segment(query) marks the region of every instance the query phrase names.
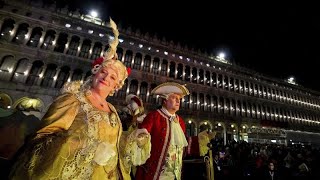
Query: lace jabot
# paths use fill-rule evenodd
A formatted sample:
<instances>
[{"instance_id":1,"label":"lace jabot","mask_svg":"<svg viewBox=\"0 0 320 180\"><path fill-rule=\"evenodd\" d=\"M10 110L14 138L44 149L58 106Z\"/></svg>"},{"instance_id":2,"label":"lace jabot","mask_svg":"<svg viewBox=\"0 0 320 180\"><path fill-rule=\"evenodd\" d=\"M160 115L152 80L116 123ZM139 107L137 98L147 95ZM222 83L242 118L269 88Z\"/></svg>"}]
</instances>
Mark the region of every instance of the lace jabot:
<instances>
[{"instance_id":1,"label":"lace jabot","mask_svg":"<svg viewBox=\"0 0 320 180\"><path fill-rule=\"evenodd\" d=\"M176 114L170 114L167 110L166 108L162 107L161 110L164 113L168 116L171 124L171 137L170 144L175 146L182 147L186 147L188 144L184 133L180 125L179 121L178 117L179 118Z\"/></svg>"}]
</instances>

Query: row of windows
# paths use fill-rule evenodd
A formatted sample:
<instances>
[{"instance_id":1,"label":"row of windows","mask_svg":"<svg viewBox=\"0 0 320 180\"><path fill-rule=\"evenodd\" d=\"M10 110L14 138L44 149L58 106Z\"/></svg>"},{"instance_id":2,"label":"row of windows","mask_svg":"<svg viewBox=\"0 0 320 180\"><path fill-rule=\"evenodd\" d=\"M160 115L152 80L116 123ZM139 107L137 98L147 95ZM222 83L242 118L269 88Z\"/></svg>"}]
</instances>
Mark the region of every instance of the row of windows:
<instances>
[{"instance_id":1,"label":"row of windows","mask_svg":"<svg viewBox=\"0 0 320 180\"><path fill-rule=\"evenodd\" d=\"M182 108L187 109L220 113L235 116L240 116L252 118L274 120L295 120L308 122L311 121L320 121L317 117L309 114L267 106L263 106L259 104L244 102L238 100L214 96L214 95L198 93L191 93L191 95L185 97L182 101ZM59 68L54 64L49 64L45 66L42 61L33 61L32 67L28 59L20 59L15 67L15 59L11 56L5 56L4 62L11 67L14 66L15 68L12 72L8 71L1 71L1 79L9 81L24 83L28 85L37 85L47 87L61 88L65 82L76 80L84 80L84 78L90 74L89 72L84 75L83 71L79 69L72 70L71 72L69 67L65 66ZM128 93L138 94L144 102L157 103L155 97L149 96L149 93L157 84L149 84L145 82L140 83L136 80L131 80L128 85L128 79L124 86L115 96L124 98Z\"/></svg>"},{"instance_id":2,"label":"row of windows","mask_svg":"<svg viewBox=\"0 0 320 180\"><path fill-rule=\"evenodd\" d=\"M245 102L238 100L221 97L216 96L208 94L196 93L195 92L188 96L185 96L182 102L181 106L183 109L194 110L198 111L219 113L234 116L249 117L247 118L262 119L280 121L287 121L304 123L309 124L320 124L320 119L316 115L312 115L308 113L278 108L253 103ZM144 102L147 102L153 104L159 104L157 97L149 96L149 94L154 87L156 87L156 84L149 84L145 82L140 83L136 80L131 80L128 85L128 79L124 86L116 95L116 97L124 98L128 93L138 94Z\"/></svg>"}]
</instances>

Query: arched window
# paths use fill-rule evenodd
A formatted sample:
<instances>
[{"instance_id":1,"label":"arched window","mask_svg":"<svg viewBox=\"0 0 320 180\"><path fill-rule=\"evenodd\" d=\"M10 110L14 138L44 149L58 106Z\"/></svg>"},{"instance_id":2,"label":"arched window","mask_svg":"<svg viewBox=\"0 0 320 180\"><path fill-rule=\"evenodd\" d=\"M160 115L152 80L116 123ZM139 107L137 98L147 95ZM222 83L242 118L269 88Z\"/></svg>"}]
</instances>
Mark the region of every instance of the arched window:
<instances>
[{"instance_id":1,"label":"arched window","mask_svg":"<svg viewBox=\"0 0 320 180\"><path fill-rule=\"evenodd\" d=\"M190 97L188 96L184 96L183 102L182 103L182 107L186 109L189 109Z\"/></svg>"},{"instance_id":2,"label":"arched window","mask_svg":"<svg viewBox=\"0 0 320 180\"><path fill-rule=\"evenodd\" d=\"M17 82L24 83L26 79L29 72L28 73L29 67L29 60L27 59L20 59L18 62L14 75L12 79L13 82Z\"/></svg>"},{"instance_id":3,"label":"arched window","mask_svg":"<svg viewBox=\"0 0 320 180\"><path fill-rule=\"evenodd\" d=\"M197 77L198 79L197 75L198 77L197 73L197 69L196 68L192 68L192 77L191 75L192 81L193 83L197 83Z\"/></svg>"},{"instance_id":4,"label":"arched window","mask_svg":"<svg viewBox=\"0 0 320 180\"><path fill-rule=\"evenodd\" d=\"M212 74L208 71L206 71L205 76L206 82L204 83L208 86L210 86L210 82L211 78L210 80L210 74Z\"/></svg>"},{"instance_id":5,"label":"arched window","mask_svg":"<svg viewBox=\"0 0 320 180\"><path fill-rule=\"evenodd\" d=\"M169 71L169 77L174 78L175 76L175 68L176 64L174 62L170 62Z\"/></svg>"},{"instance_id":6,"label":"arched window","mask_svg":"<svg viewBox=\"0 0 320 180\"><path fill-rule=\"evenodd\" d=\"M160 59L158 58L154 58L152 68L152 73L157 74L159 74L159 67Z\"/></svg>"},{"instance_id":7,"label":"arched window","mask_svg":"<svg viewBox=\"0 0 320 180\"><path fill-rule=\"evenodd\" d=\"M121 61L122 61L123 53L123 49L118 47L117 50L118 59Z\"/></svg>"},{"instance_id":8,"label":"arched window","mask_svg":"<svg viewBox=\"0 0 320 180\"><path fill-rule=\"evenodd\" d=\"M60 33L57 41L56 44L54 51L58 52L63 53L66 45L68 41L68 34L64 33Z\"/></svg>"},{"instance_id":9,"label":"arched window","mask_svg":"<svg viewBox=\"0 0 320 180\"><path fill-rule=\"evenodd\" d=\"M35 28L34 28L31 34L31 36L27 44L27 46L33 47L37 47L39 43L40 39L42 35L42 33L44 33L42 28L38 27L37 27Z\"/></svg>"},{"instance_id":10,"label":"arched window","mask_svg":"<svg viewBox=\"0 0 320 180\"><path fill-rule=\"evenodd\" d=\"M39 80L39 76L43 67L43 65L44 65L42 61L37 61L33 62L31 69L27 78L26 83L28 85L37 85L37 81Z\"/></svg>"},{"instance_id":11,"label":"arched window","mask_svg":"<svg viewBox=\"0 0 320 180\"><path fill-rule=\"evenodd\" d=\"M142 70L146 72L149 72L150 70L151 58L148 54L147 56L145 56L144 62Z\"/></svg>"},{"instance_id":12,"label":"arched window","mask_svg":"<svg viewBox=\"0 0 320 180\"><path fill-rule=\"evenodd\" d=\"M124 63L126 67L130 67L131 66L132 56L133 55L132 51L128 51L130 50L126 51L124 62Z\"/></svg>"},{"instance_id":13,"label":"arched window","mask_svg":"<svg viewBox=\"0 0 320 180\"><path fill-rule=\"evenodd\" d=\"M134 62L133 68L139 70L140 70L142 58L142 55L139 53L137 53L135 57Z\"/></svg>"},{"instance_id":14,"label":"arched window","mask_svg":"<svg viewBox=\"0 0 320 180\"><path fill-rule=\"evenodd\" d=\"M100 42L96 42L93 48L91 59L94 60L98 58L98 56L99 58L102 50L102 44Z\"/></svg>"},{"instance_id":15,"label":"arched window","mask_svg":"<svg viewBox=\"0 0 320 180\"><path fill-rule=\"evenodd\" d=\"M71 81L81 80L82 78L83 71L80 69L75 69L72 76Z\"/></svg>"},{"instance_id":16,"label":"arched window","mask_svg":"<svg viewBox=\"0 0 320 180\"><path fill-rule=\"evenodd\" d=\"M66 83L70 73L70 68L66 66L62 67L60 71L56 81L55 88L60 88Z\"/></svg>"},{"instance_id":17,"label":"arched window","mask_svg":"<svg viewBox=\"0 0 320 180\"><path fill-rule=\"evenodd\" d=\"M161 75L163 76L167 76L167 73L168 61L164 59L162 60L161 69Z\"/></svg>"},{"instance_id":18,"label":"arched window","mask_svg":"<svg viewBox=\"0 0 320 180\"><path fill-rule=\"evenodd\" d=\"M14 56L5 56L2 60L2 61L0 65L0 79L2 80L9 81L12 75L15 65L15 61L13 57Z\"/></svg>"},{"instance_id":19,"label":"arched window","mask_svg":"<svg viewBox=\"0 0 320 180\"><path fill-rule=\"evenodd\" d=\"M14 39L13 38L13 42L17 43L18 44L23 44L25 41L25 36L28 32L28 29L29 25L25 23L21 24L20 24L16 33L16 35Z\"/></svg>"},{"instance_id":20,"label":"arched window","mask_svg":"<svg viewBox=\"0 0 320 180\"><path fill-rule=\"evenodd\" d=\"M52 83L53 83L55 74L56 74L56 70L57 66L53 64L49 64L47 67L46 71L43 77L43 82L42 80L41 86L46 87L51 87Z\"/></svg>"},{"instance_id":21,"label":"arched window","mask_svg":"<svg viewBox=\"0 0 320 180\"><path fill-rule=\"evenodd\" d=\"M80 38L77 36L73 36L70 43L69 42L69 46L68 49L67 54L75 56L77 53L78 48L80 43Z\"/></svg>"},{"instance_id":22,"label":"arched window","mask_svg":"<svg viewBox=\"0 0 320 180\"><path fill-rule=\"evenodd\" d=\"M5 21L3 22L0 35L1 35L0 38L5 40L8 41L9 41L11 37L11 33L14 27L15 21L11 19L5 19L7 20L3 20Z\"/></svg>"},{"instance_id":23,"label":"arched window","mask_svg":"<svg viewBox=\"0 0 320 180\"><path fill-rule=\"evenodd\" d=\"M186 66L185 69L185 81L189 82L190 80L190 66Z\"/></svg>"},{"instance_id":24,"label":"arched window","mask_svg":"<svg viewBox=\"0 0 320 180\"><path fill-rule=\"evenodd\" d=\"M44 39L44 41L41 47L43 49L48 50L53 46L53 42L55 38L56 34L56 32L52 30L48 30Z\"/></svg>"},{"instance_id":25,"label":"arched window","mask_svg":"<svg viewBox=\"0 0 320 180\"><path fill-rule=\"evenodd\" d=\"M212 104L211 100L211 96L210 95L206 95L206 102L205 107L205 111L209 111L210 113L211 109L211 104Z\"/></svg>"},{"instance_id":26,"label":"arched window","mask_svg":"<svg viewBox=\"0 0 320 180\"><path fill-rule=\"evenodd\" d=\"M138 81L136 80L132 80L129 88L129 94L137 94L138 86Z\"/></svg>"},{"instance_id":27,"label":"arched window","mask_svg":"<svg viewBox=\"0 0 320 180\"><path fill-rule=\"evenodd\" d=\"M199 71L199 82L200 84L204 84L204 72L201 68Z\"/></svg>"},{"instance_id":28,"label":"arched window","mask_svg":"<svg viewBox=\"0 0 320 180\"><path fill-rule=\"evenodd\" d=\"M126 79L124 84L121 89L119 89L117 93L117 97L122 98L120 99L124 99L126 96L126 92L128 83L128 79Z\"/></svg>"},{"instance_id":29,"label":"arched window","mask_svg":"<svg viewBox=\"0 0 320 180\"><path fill-rule=\"evenodd\" d=\"M140 94L139 96L145 104L146 101L147 95L147 90L148 86L147 88L148 84L146 82L142 82L140 88Z\"/></svg>"},{"instance_id":30,"label":"arched window","mask_svg":"<svg viewBox=\"0 0 320 180\"><path fill-rule=\"evenodd\" d=\"M91 41L87 39L86 38L83 42L79 56L79 57L88 58L89 58L89 53L91 46Z\"/></svg>"},{"instance_id":31,"label":"arched window","mask_svg":"<svg viewBox=\"0 0 320 180\"><path fill-rule=\"evenodd\" d=\"M177 79L178 79L182 80L183 78L183 65L179 63L177 69Z\"/></svg>"}]
</instances>

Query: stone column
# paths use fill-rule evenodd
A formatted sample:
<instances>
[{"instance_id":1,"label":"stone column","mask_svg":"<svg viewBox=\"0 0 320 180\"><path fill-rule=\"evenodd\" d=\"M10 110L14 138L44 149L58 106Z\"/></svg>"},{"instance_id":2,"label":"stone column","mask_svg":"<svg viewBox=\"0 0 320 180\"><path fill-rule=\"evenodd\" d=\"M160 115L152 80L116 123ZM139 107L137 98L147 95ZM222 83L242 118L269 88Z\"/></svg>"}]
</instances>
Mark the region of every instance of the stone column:
<instances>
[{"instance_id":1,"label":"stone column","mask_svg":"<svg viewBox=\"0 0 320 180\"><path fill-rule=\"evenodd\" d=\"M19 24L14 24L14 28L11 30L10 35L9 42L12 42L13 39L16 35L17 30L19 26L17 25Z\"/></svg>"},{"instance_id":2,"label":"stone column","mask_svg":"<svg viewBox=\"0 0 320 180\"><path fill-rule=\"evenodd\" d=\"M39 48L40 48L44 41L45 35L46 35L46 31L44 29L42 32L41 38L40 36L39 42L37 46Z\"/></svg>"},{"instance_id":3,"label":"stone column","mask_svg":"<svg viewBox=\"0 0 320 180\"><path fill-rule=\"evenodd\" d=\"M50 49L51 50L53 51L56 46L57 42L60 32L56 32L55 37L52 43L52 45Z\"/></svg>"},{"instance_id":4,"label":"stone column","mask_svg":"<svg viewBox=\"0 0 320 180\"><path fill-rule=\"evenodd\" d=\"M73 81L72 80L72 79L74 71L72 70L69 71L69 77L68 75L67 82Z\"/></svg>"},{"instance_id":5,"label":"stone column","mask_svg":"<svg viewBox=\"0 0 320 180\"><path fill-rule=\"evenodd\" d=\"M196 81L198 85L199 83L199 69L195 69L197 70L196 77Z\"/></svg>"},{"instance_id":6,"label":"stone column","mask_svg":"<svg viewBox=\"0 0 320 180\"><path fill-rule=\"evenodd\" d=\"M23 44L26 45L30 39L31 38L32 28L33 27L28 27L28 31L25 35L25 39Z\"/></svg>"},{"instance_id":7,"label":"stone column","mask_svg":"<svg viewBox=\"0 0 320 180\"><path fill-rule=\"evenodd\" d=\"M141 82L138 82L137 92L136 93L138 97L140 94Z\"/></svg>"},{"instance_id":8,"label":"stone column","mask_svg":"<svg viewBox=\"0 0 320 180\"><path fill-rule=\"evenodd\" d=\"M142 54L141 60L141 64L138 70L142 71L143 69L144 64L145 62L145 58L146 54Z\"/></svg>"},{"instance_id":9,"label":"stone column","mask_svg":"<svg viewBox=\"0 0 320 180\"><path fill-rule=\"evenodd\" d=\"M128 83L127 88L125 94L125 98L129 93L129 92L131 84L131 80L129 79L128 78Z\"/></svg>"},{"instance_id":10,"label":"stone column","mask_svg":"<svg viewBox=\"0 0 320 180\"><path fill-rule=\"evenodd\" d=\"M46 71L47 67L47 66L48 65L44 64L40 73L39 76L38 80L36 84L39 86L40 86L43 79L43 77Z\"/></svg>"},{"instance_id":11,"label":"stone column","mask_svg":"<svg viewBox=\"0 0 320 180\"><path fill-rule=\"evenodd\" d=\"M151 73L153 68L154 57L151 57L151 60L149 68L150 68L149 72ZM168 74L168 73L167 72L167 74Z\"/></svg>"},{"instance_id":12,"label":"stone column","mask_svg":"<svg viewBox=\"0 0 320 180\"><path fill-rule=\"evenodd\" d=\"M89 48L89 52L88 59L92 59L92 53L95 43L96 42L92 42L91 45L90 50Z\"/></svg>"},{"instance_id":13,"label":"stone column","mask_svg":"<svg viewBox=\"0 0 320 180\"><path fill-rule=\"evenodd\" d=\"M126 55L126 49L123 49L123 54L121 60L123 63Z\"/></svg>"},{"instance_id":14,"label":"stone column","mask_svg":"<svg viewBox=\"0 0 320 180\"><path fill-rule=\"evenodd\" d=\"M54 80L51 86L53 89L55 87L57 79L61 70L60 68L57 68L56 71L54 78Z\"/></svg>"},{"instance_id":15,"label":"stone column","mask_svg":"<svg viewBox=\"0 0 320 180\"><path fill-rule=\"evenodd\" d=\"M175 63L174 74L174 78L177 79L177 73L178 65L179 64Z\"/></svg>"},{"instance_id":16,"label":"stone column","mask_svg":"<svg viewBox=\"0 0 320 180\"><path fill-rule=\"evenodd\" d=\"M133 70L133 68L135 61L136 54L133 53L131 61L131 64L130 66Z\"/></svg>"},{"instance_id":17,"label":"stone column","mask_svg":"<svg viewBox=\"0 0 320 180\"><path fill-rule=\"evenodd\" d=\"M150 90L150 84L148 83L147 87L147 91L146 102L149 102Z\"/></svg>"},{"instance_id":18,"label":"stone column","mask_svg":"<svg viewBox=\"0 0 320 180\"><path fill-rule=\"evenodd\" d=\"M183 68L182 73L182 80L185 81L185 74L186 66L187 65L183 64L182 63L183 67L182 70Z\"/></svg>"},{"instance_id":19,"label":"stone column","mask_svg":"<svg viewBox=\"0 0 320 180\"><path fill-rule=\"evenodd\" d=\"M72 39L72 36L70 35L68 35L67 40L67 42L65 46L64 51L64 52L62 53L67 54L67 51L69 48L70 43Z\"/></svg>"},{"instance_id":20,"label":"stone column","mask_svg":"<svg viewBox=\"0 0 320 180\"><path fill-rule=\"evenodd\" d=\"M83 37L80 37L79 44L76 56L78 57L81 51L81 49L84 39Z\"/></svg>"}]
</instances>

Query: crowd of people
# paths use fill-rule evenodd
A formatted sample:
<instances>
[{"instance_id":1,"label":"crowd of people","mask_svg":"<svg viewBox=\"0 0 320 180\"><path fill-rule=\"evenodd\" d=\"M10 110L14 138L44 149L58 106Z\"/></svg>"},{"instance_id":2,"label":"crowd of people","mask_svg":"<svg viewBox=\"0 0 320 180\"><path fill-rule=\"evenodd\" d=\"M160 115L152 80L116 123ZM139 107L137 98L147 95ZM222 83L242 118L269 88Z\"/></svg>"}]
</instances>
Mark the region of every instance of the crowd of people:
<instances>
[{"instance_id":1,"label":"crowd of people","mask_svg":"<svg viewBox=\"0 0 320 180\"><path fill-rule=\"evenodd\" d=\"M211 142L214 155L214 169L216 179L238 179L240 176L244 179L253 180L257 179L266 180L276 180L299 179L320 179L320 168L317 163L320 161L320 150L310 145L297 144L290 146L275 144L266 144L248 143L244 141L237 142L233 140L226 145L223 145L223 139L213 139Z\"/></svg>"}]
</instances>

